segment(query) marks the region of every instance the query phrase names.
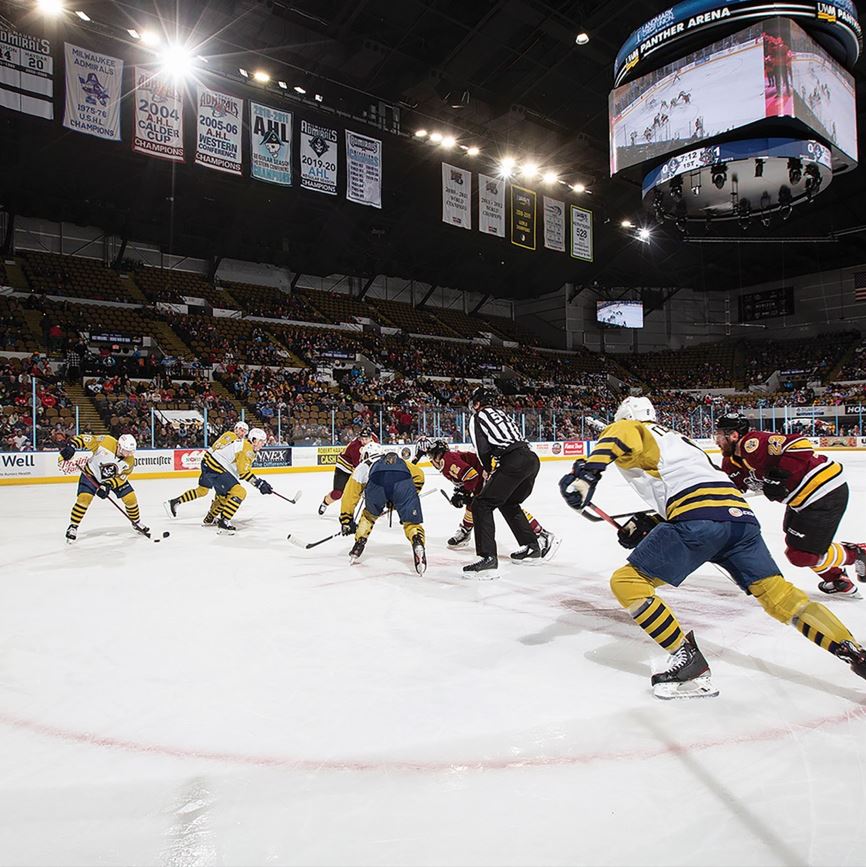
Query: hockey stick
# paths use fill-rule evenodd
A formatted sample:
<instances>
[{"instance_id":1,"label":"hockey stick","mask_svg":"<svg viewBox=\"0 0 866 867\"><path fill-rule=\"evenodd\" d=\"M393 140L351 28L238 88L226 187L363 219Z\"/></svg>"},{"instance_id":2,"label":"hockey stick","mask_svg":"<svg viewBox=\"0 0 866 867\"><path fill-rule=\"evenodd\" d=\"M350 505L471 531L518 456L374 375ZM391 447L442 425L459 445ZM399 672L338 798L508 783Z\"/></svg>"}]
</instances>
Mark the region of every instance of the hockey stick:
<instances>
[{"instance_id":1,"label":"hockey stick","mask_svg":"<svg viewBox=\"0 0 866 867\"><path fill-rule=\"evenodd\" d=\"M293 498L287 497L272 489L271 493L275 495L281 499L292 504L296 504L300 499L302 495L302 490L298 490Z\"/></svg>"},{"instance_id":2,"label":"hockey stick","mask_svg":"<svg viewBox=\"0 0 866 867\"><path fill-rule=\"evenodd\" d=\"M337 537L343 536L342 526L340 530L317 541L305 543L293 533L288 534L287 539L290 543L296 546L307 550L318 546ZM355 509L353 520L356 524L359 516L364 506L365 498L361 497Z\"/></svg>"},{"instance_id":3,"label":"hockey stick","mask_svg":"<svg viewBox=\"0 0 866 867\"><path fill-rule=\"evenodd\" d=\"M160 542L161 538L152 538L149 527L146 532L135 527L135 523L123 508L118 504L116 500L110 497L100 498L97 496L98 499L103 499L111 503L133 527L139 534L156 543ZM82 477L88 486L94 482L82 472ZM170 532L164 530L162 538L170 538ZM98 486L91 488L95 497Z\"/></svg>"},{"instance_id":4,"label":"hockey stick","mask_svg":"<svg viewBox=\"0 0 866 867\"><path fill-rule=\"evenodd\" d=\"M648 509L646 510L640 510L632 512L621 513L607 516L615 521L620 519L633 517L634 515L641 514L652 514L656 510ZM605 519L599 515L592 515L583 510L580 514L586 519L591 522L596 523L605 521Z\"/></svg>"}]
</instances>

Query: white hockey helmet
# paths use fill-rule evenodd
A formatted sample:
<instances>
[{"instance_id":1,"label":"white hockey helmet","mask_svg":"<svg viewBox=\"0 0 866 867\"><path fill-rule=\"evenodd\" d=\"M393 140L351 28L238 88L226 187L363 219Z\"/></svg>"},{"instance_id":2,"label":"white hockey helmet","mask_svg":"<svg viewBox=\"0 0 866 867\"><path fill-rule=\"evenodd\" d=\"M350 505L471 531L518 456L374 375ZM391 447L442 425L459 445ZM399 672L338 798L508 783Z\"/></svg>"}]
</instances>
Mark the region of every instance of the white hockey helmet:
<instances>
[{"instance_id":1,"label":"white hockey helmet","mask_svg":"<svg viewBox=\"0 0 866 867\"><path fill-rule=\"evenodd\" d=\"M137 444L133 435L129 434L123 434L117 439L118 451L124 456L132 455L136 452Z\"/></svg>"},{"instance_id":2,"label":"white hockey helmet","mask_svg":"<svg viewBox=\"0 0 866 867\"><path fill-rule=\"evenodd\" d=\"M362 460L369 461L371 462L379 458L383 455L383 449L380 443L375 441L371 441L362 447L360 455Z\"/></svg>"},{"instance_id":3,"label":"white hockey helmet","mask_svg":"<svg viewBox=\"0 0 866 867\"><path fill-rule=\"evenodd\" d=\"M656 411L655 408L649 398L645 397L628 396L622 401L616 411L614 421L624 420L657 421Z\"/></svg>"},{"instance_id":4,"label":"white hockey helmet","mask_svg":"<svg viewBox=\"0 0 866 867\"><path fill-rule=\"evenodd\" d=\"M261 448L267 440L267 436L263 429L257 428L252 428L248 433L247 438L256 450L259 450L255 447Z\"/></svg>"},{"instance_id":5,"label":"white hockey helmet","mask_svg":"<svg viewBox=\"0 0 866 867\"><path fill-rule=\"evenodd\" d=\"M236 435L240 438L246 436L250 429L248 424L244 421L238 420L234 426L233 430Z\"/></svg>"}]
</instances>

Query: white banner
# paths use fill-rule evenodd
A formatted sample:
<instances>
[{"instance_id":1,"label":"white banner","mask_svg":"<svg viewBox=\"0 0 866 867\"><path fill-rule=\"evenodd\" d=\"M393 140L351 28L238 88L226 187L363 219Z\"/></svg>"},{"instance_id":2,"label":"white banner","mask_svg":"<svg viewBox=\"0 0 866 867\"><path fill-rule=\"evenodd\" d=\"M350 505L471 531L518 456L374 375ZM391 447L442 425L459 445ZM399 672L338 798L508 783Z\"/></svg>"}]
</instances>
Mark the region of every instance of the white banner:
<instances>
[{"instance_id":1,"label":"white banner","mask_svg":"<svg viewBox=\"0 0 866 867\"><path fill-rule=\"evenodd\" d=\"M53 62L49 40L23 33L0 26L0 107L50 120L54 118L53 103Z\"/></svg>"},{"instance_id":2,"label":"white banner","mask_svg":"<svg viewBox=\"0 0 866 867\"><path fill-rule=\"evenodd\" d=\"M302 119L300 134L300 186L305 189L321 192L330 195L337 195L338 152L337 148L338 138L336 130L312 124Z\"/></svg>"},{"instance_id":3,"label":"white banner","mask_svg":"<svg viewBox=\"0 0 866 867\"><path fill-rule=\"evenodd\" d=\"M288 186L292 185L291 161L292 114L287 112L250 101L250 135L251 177L279 185Z\"/></svg>"},{"instance_id":4,"label":"white banner","mask_svg":"<svg viewBox=\"0 0 866 867\"><path fill-rule=\"evenodd\" d=\"M105 139L117 141L121 140L120 117L120 103L122 92L123 60L65 43L66 81L66 104L63 125L71 130Z\"/></svg>"},{"instance_id":5,"label":"white banner","mask_svg":"<svg viewBox=\"0 0 866 867\"><path fill-rule=\"evenodd\" d=\"M588 261L593 261L593 238L592 215L590 211L571 205L571 257Z\"/></svg>"},{"instance_id":6,"label":"white banner","mask_svg":"<svg viewBox=\"0 0 866 867\"><path fill-rule=\"evenodd\" d=\"M243 100L199 85L197 91L197 123L195 163L224 172L238 175L242 174L241 159L241 125Z\"/></svg>"},{"instance_id":7,"label":"white banner","mask_svg":"<svg viewBox=\"0 0 866 867\"><path fill-rule=\"evenodd\" d=\"M153 68L134 67L135 97L133 150L148 155L177 162L184 162L183 131L183 98L175 83L167 76L158 74Z\"/></svg>"},{"instance_id":8,"label":"white banner","mask_svg":"<svg viewBox=\"0 0 866 867\"><path fill-rule=\"evenodd\" d=\"M346 130L347 192L347 200L363 205L381 208L382 156L382 141Z\"/></svg>"},{"instance_id":9,"label":"white banner","mask_svg":"<svg viewBox=\"0 0 866 867\"><path fill-rule=\"evenodd\" d=\"M505 238L505 180L479 174L478 189L478 201L479 223L478 227L480 232Z\"/></svg>"},{"instance_id":10,"label":"white banner","mask_svg":"<svg viewBox=\"0 0 866 867\"><path fill-rule=\"evenodd\" d=\"M451 225L471 230L471 173L442 162L442 221Z\"/></svg>"},{"instance_id":11,"label":"white banner","mask_svg":"<svg viewBox=\"0 0 866 867\"><path fill-rule=\"evenodd\" d=\"M565 253L565 207L564 202L543 196L544 248Z\"/></svg>"}]
</instances>

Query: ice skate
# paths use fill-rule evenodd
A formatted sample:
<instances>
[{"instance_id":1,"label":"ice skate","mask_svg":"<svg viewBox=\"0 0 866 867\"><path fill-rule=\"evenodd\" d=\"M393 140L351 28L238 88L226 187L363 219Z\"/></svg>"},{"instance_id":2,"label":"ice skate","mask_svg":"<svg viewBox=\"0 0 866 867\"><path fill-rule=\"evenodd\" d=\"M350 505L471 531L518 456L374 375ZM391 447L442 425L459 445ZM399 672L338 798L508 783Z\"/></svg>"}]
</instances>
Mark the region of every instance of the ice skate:
<instances>
[{"instance_id":1,"label":"ice skate","mask_svg":"<svg viewBox=\"0 0 866 867\"><path fill-rule=\"evenodd\" d=\"M453 548L457 548L464 547L470 540L472 533L472 527L466 528L461 524L452 537L447 540L448 547Z\"/></svg>"},{"instance_id":2,"label":"ice skate","mask_svg":"<svg viewBox=\"0 0 866 867\"><path fill-rule=\"evenodd\" d=\"M176 510L179 503L179 498L172 498L172 499L165 501L163 505L167 514L171 518L176 518L177 514Z\"/></svg>"},{"instance_id":3,"label":"ice skate","mask_svg":"<svg viewBox=\"0 0 866 867\"><path fill-rule=\"evenodd\" d=\"M217 516L209 512L205 516L202 521L202 526L216 526L217 522Z\"/></svg>"},{"instance_id":4,"label":"ice skate","mask_svg":"<svg viewBox=\"0 0 866 867\"><path fill-rule=\"evenodd\" d=\"M65 535L68 544L72 544L76 541L77 537L77 531L78 527L74 524L70 524L67 529Z\"/></svg>"},{"instance_id":5,"label":"ice skate","mask_svg":"<svg viewBox=\"0 0 866 867\"><path fill-rule=\"evenodd\" d=\"M846 596L854 598L862 598L859 593L856 585L842 571L842 574L832 579L820 581L818 585L818 589L825 594Z\"/></svg>"},{"instance_id":6,"label":"ice skate","mask_svg":"<svg viewBox=\"0 0 866 867\"><path fill-rule=\"evenodd\" d=\"M689 632L678 650L672 655L668 668L652 676L651 682L655 696L663 700L687 698L712 697L718 695L718 690L713 687L708 663L696 644L693 632Z\"/></svg>"},{"instance_id":7,"label":"ice skate","mask_svg":"<svg viewBox=\"0 0 866 867\"><path fill-rule=\"evenodd\" d=\"M423 575L426 570L427 564L425 548L424 542L419 533L413 537L412 546L415 570L419 575Z\"/></svg>"},{"instance_id":8,"label":"ice skate","mask_svg":"<svg viewBox=\"0 0 866 867\"><path fill-rule=\"evenodd\" d=\"M482 556L479 560L464 567L462 571L462 577L465 579L490 580L499 578L498 563L498 559L493 556Z\"/></svg>"},{"instance_id":9,"label":"ice skate","mask_svg":"<svg viewBox=\"0 0 866 867\"><path fill-rule=\"evenodd\" d=\"M150 539L150 529L139 522L135 521L130 524L134 530L144 536Z\"/></svg>"},{"instance_id":10,"label":"ice skate","mask_svg":"<svg viewBox=\"0 0 866 867\"><path fill-rule=\"evenodd\" d=\"M542 556L542 552L538 542L533 542L532 544L523 546L509 556L511 560L517 562L541 562Z\"/></svg>"},{"instance_id":11,"label":"ice skate","mask_svg":"<svg viewBox=\"0 0 866 867\"><path fill-rule=\"evenodd\" d=\"M359 560L364 550L367 540L365 536L356 540L349 553L350 563L351 565L355 565Z\"/></svg>"},{"instance_id":12,"label":"ice skate","mask_svg":"<svg viewBox=\"0 0 866 867\"><path fill-rule=\"evenodd\" d=\"M837 656L849 664L853 672L866 680L866 652L848 640L841 643L836 651Z\"/></svg>"},{"instance_id":13,"label":"ice skate","mask_svg":"<svg viewBox=\"0 0 866 867\"><path fill-rule=\"evenodd\" d=\"M553 559L558 551L563 539L546 530L540 534L539 539L542 560L547 562Z\"/></svg>"},{"instance_id":14,"label":"ice skate","mask_svg":"<svg viewBox=\"0 0 866 867\"><path fill-rule=\"evenodd\" d=\"M857 580L861 582L866 582L866 543L858 543L842 542L842 547L849 551L853 550L856 551L855 559L853 564Z\"/></svg>"},{"instance_id":15,"label":"ice skate","mask_svg":"<svg viewBox=\"0 0 866 867\"><path fill-rule=\"evenodd\" d=\"M221 535L232 535L237 531L237 527L231 524L225 517L221 516L216 520L217 532Z\"/></svg>"},{"instance_id":16,"label":"ice skate","mask_svg":"<svg viewBox=\"0 0 866 867\"><path fill-rule=\"evenodd\" d=\"M327 510L329 505L323 501L319 506L317 511L319 516L324 516Z\"/></svg>"}]
</instances>

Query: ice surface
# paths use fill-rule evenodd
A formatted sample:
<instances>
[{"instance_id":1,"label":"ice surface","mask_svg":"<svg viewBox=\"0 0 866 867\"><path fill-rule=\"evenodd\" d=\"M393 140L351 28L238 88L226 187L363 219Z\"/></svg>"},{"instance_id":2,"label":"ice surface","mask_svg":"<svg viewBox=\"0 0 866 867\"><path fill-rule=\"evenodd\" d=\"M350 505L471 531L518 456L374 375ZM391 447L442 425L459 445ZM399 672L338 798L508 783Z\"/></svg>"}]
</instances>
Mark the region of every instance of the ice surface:
<instances>
[{"instance_id":1,"label":"ice surface","mask_svg":"<svg viewBox=\"0 0 866 867\"><path fill-rule=\"evenodd\" d=\"M438 493L424 499L430 567L422 579L412 572L410 548L398 526L379 521L360 565L348 567L348 541L340 538L307 552L285 541L289 531L313 540L337 530L336 512L319 519L314 512L331 479L325 472L270 476L278 491L305 495L296 507L251 490L236 520L243 532L227 538L199 525L205 502L185 506L174 523L164 516L160 502L190 487L190 480L136 480L145 524L173 534L159 546L135 535L112 508L95 500L73 547L64 538L74 486L0 487L0 865L481 864L866 865L866 682L790 628L777 623L710 566L697 572L678 590L665 591L684 627L695 629L722 694L714 699L665 703L651 697L648 675L664 657L620 609L608 590L608 576L625 558L608 526L584 521L560 501L555 482L568 463L545 463L528 506L545 526L566 537L554 563L537 567L506 564L499 582L463 581L458 572L473 554L444 547L460 516ZM844 455L853 494L840 538L863 539L866 454ZM784 565L785 574L832 609L866 640L866 601L820 597L812 573ZM597 502L615 513L639 504L613 471L598 487ZM781 506L754 500L773 552L782 558ZM498 529L501 556L517 548L503 524Z\"/></svg>"}]
</instances>

